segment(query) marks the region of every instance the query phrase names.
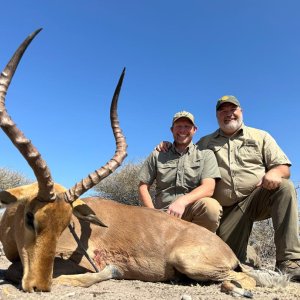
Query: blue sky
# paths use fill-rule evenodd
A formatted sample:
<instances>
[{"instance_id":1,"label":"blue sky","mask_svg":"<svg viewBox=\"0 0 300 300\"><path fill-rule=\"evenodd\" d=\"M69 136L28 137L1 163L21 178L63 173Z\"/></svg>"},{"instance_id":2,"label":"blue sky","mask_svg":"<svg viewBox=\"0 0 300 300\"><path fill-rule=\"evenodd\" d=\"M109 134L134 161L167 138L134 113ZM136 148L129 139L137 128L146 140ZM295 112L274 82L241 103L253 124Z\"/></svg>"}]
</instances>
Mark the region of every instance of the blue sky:
<instances>
[{"instance_id":1,"label":"blue sky","mask_svg":"<svg viewBox=\"0 0 300 300\"><path fill-rule=\"evenodd\" d=\"M12 54L27 35L42 26L42 31L30 45L21 62L8 92L6 103L8 111L19 127L38 149L47 162L55 181L69 187L108 161L114 153L115 146L109 123L109 106L114 89L123 67L127 69L119 104L119 118L128 143L128 162L145 158L160 140L171 140L170 125L173 114L181 110L188 110L195 115L198 128L195 141L216 129L215 106L216 100L223 95L232 94L238 97L244 110L245 125L268 130L293 162L292 181L300 182L299 98L300 94L300 2L296 0L277 1L273 0L205 0L184 1L172 0L108 0L21 1L10 0L2 4L0 60L1 70ZM1 149L0 166L16 170L33 179L33 172L2 131L0 137Z\"/></svg>"}]
</instances>

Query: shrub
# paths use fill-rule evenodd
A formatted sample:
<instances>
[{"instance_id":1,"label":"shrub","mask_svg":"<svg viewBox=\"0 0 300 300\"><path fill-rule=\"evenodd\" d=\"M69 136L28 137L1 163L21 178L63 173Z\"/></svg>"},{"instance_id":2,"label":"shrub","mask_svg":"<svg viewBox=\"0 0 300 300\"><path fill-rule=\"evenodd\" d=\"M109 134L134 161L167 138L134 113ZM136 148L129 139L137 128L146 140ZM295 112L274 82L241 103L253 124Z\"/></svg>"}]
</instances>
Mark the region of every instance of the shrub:
<instances>
[{"instance_id":1,"label":"shrub","mask_svg":"<svg viewBox=\"0 0 300 300\"><path fill-rule=\"evenodd\" d=\"M138 162L136 163L131 162L127 163L114 173L112 174L94 187L94 191L96 191L96 195L102 197L114 200L122 203L136 206L140 205L138 193L138 188L139 182L137 174L143 163L144 162ZM150 190L151 195L154 196L155 190L155 185L153 185Z\"/></svg>"},{"instance_id":2,"label":"shrub","mask_svg":"<svg viewBox=\"0 0 300 300\"><path fill-rule=\"evenodd\" d=\"M16 187L22 185L31 183L32 181L20 173L16 171L13 171L7 168L0 168L0 191L3 190ZM1 207L1 202L0 204L0 209Z\"/></svg>"},{"instance_id":3,"label":"shrub","mask_svg":"<svg viewBox=\"0 0 300 300\"><path fill-rule=\"evenodd\" d=\"M0 190L4 190L22 185L31 183L32 181L23 175L19 172L10 170L11 169L5 168L0 168Z\"/></svg>"}]
</instances>

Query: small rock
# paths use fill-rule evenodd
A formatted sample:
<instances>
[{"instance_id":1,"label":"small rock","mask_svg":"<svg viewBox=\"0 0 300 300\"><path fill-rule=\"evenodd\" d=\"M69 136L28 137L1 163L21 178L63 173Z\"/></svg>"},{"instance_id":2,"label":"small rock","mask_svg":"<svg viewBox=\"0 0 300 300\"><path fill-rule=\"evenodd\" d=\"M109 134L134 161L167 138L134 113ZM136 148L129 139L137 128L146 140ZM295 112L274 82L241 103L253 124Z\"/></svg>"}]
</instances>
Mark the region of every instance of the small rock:
<instances>
[{"instance_id":1,"label":"small rock","mask_svg":"<svg viewBox=\"0 0 300 300\"><path fill-rule=\"evenodd\" d=\"M189 295L185 294L181 296L181 300L192 300L192 297Z\"/></svg>"}]
</instances>

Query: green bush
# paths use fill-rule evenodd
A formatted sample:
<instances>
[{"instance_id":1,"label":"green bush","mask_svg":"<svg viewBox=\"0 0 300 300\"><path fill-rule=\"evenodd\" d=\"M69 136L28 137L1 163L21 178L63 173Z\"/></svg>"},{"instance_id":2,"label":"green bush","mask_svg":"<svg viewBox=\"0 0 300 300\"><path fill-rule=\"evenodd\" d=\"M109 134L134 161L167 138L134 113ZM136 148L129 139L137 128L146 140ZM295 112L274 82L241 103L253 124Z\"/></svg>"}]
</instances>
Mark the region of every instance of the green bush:
<instances>
[{"instance_id":1,"label":"green bush","mask_svg":"<svg viewBox=\"0 0 300 300\"><path fill-rule=\"evenodd\" d=\"M94 192L95 190L97 196L105 198L114 200L125 204L138 206L140 205L138 193L138 188L139 182L137 174L143 163L144 162L138 162L136 163L130 162L123 165L122 167L99 183L98 185L94 187ZM155 192L155 185L153 185L150 190L151 195L154 196Z\"/></svg>"}]
</instances>

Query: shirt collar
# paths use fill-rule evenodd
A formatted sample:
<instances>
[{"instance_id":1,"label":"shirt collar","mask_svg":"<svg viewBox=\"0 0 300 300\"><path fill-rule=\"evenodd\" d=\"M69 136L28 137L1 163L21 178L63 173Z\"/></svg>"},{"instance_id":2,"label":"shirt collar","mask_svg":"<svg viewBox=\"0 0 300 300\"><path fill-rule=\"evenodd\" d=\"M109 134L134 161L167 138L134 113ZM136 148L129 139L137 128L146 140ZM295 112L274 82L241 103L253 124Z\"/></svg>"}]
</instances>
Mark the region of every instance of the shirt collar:
<instances>
[{"instance_id":1,"label":"shirt collar","mask_svg":"<svg viewBox=\"0 0 300 300\"><path fill-rule=\"evenodd\" d=\"M192 140L189 145L187 146L187 150L188 151L184 152L190 154L193 146L194 146L194 144ZM173 152L173 153L182 154L180 153L176 150L176 148L174 142L173 141L171 149Z\"/></svg>"},{"instance_id":2,"label":"shirt collar","mask_svg":"<svg viewBox=\"0 0 300 300\"><path fill-rule=\"evenodd\" d=\"M226 136L226 135L220 128L218 129L213 133L213 137L216 138L219 136L225 137L228 138L230 137ZM244 124L243 122L241 128L232 136L236 136L240 134L243 134L243 132L246 126Z\"/></svg>"}]
</instances>

